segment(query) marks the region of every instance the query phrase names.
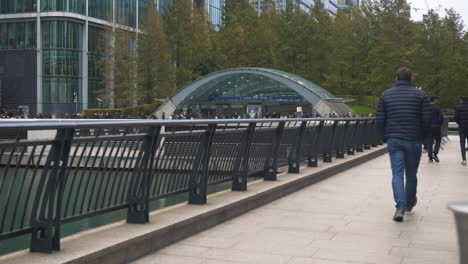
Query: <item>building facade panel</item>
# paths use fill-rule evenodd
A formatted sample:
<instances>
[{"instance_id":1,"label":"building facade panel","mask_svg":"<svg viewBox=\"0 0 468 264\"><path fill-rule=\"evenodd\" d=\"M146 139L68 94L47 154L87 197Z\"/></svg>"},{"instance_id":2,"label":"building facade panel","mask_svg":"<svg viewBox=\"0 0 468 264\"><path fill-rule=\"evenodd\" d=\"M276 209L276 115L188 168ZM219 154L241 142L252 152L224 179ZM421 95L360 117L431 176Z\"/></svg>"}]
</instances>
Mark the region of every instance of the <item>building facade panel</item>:
<instances>
[{"instance_id":1,"label":"building facade panel","mask_svg":"<svg viewBox=\"0 0 468 264\"><path fill-rule=\"evenodd\" d=\"M113 0L93 0L88 2L88 14L91 18L92 17L109 21L112 21Z\"/></svg>"},{"instance_id":2,"label":"building facade panel","mask_svg":"<svg viewBox=\"0 0 468 264\"><path fill-rule=\"evenodd\" d=\"M42 22L42 98L45 112L55 112L59 109L68 109L73 110L74 105L81 103L82 91L82 56L83 48L82 39L83 25L76 22L61 20L47 20Z\"/></svg>"},{"instance_id":3,"label":"building facade panel","mask_svg":"<svg viewBox=\"0 0 468 264\"><path fill-rule=\"evenodd\" d=\"M45 12L52 11L59 11L75 13L85 15L86 1L87 0L41 0L41 11Z\"/></svg>"},{"instance_id":4,"label":"building facade panel","mask_svg":"<svg viewBox=\"0 0 468 264\"><path fill-rule=\"evenodd\" d=\"M37 0L1 0L0 3L0 14L9 14L22 13L26 13L35 12L37 7Z\"/></svg>"},{"instance_id":5,"label":"building facade panel","mask_svg":"<svg viewBox=\"0 0 468 264\"><path fill-rule=\"evenodd\" d=\"M12 107L27 106L30 110L34 114L37 103L36 86L36 73L37 69L36 60L36 51L32 49L23 49L21 50L0 50L0 107Z\"/></svg>"}]
</instances>

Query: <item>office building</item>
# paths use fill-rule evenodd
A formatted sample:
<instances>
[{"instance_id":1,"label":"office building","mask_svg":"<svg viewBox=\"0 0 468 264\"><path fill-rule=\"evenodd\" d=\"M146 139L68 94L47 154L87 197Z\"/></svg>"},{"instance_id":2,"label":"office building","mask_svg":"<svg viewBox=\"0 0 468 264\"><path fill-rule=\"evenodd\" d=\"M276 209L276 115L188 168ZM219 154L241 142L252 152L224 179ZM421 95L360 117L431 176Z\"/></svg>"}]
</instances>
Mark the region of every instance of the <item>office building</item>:
<instances>
[{"instance_id":1,"label":"office building","mask_svg":"<svg viewBox=\"0 0 468 264\"><path fill-rule=\"evenodd\" d=\"M150 0L0 0L0 107L22 107L32 113L66 113L79 112L87 108L96 107L98 102L94 95L93 91L103 88L97 62L101 57L98 48L101 33L108 29L120 28L136 34L139 30L139 13L143 15L145 6Z\"/></svg>"},{"instance_id":2,"label":"office building","mask_svg":"<svg viewBox=\"0 0 468 264\"><path fill-rule=\"evenodd\" d=\"M292 4L304 11L309 12L310 8L312 8L315 2L316 1L322 1L325 7L328 11L332 17L336 17L337 12L338 8L338 5L335 0L275 0L275 4L278 10L283 10L286 8L287 4ZM255 7L258 12L261 12L262 8L263 8L264 0L250 0L250 1L254 7Z\"/></svg>"},{"instance_id":3,"label":"office building","mask_svg":"<svg viewBox=\"0 0 468 264\"><path fill-rule=\"evenodd\" d=\"M338 3L337 3L340 9L349 9L352 5L352 7L356 7L359 8L360 6L360 0L338 0Z\"/></svg>"}]
</instances>

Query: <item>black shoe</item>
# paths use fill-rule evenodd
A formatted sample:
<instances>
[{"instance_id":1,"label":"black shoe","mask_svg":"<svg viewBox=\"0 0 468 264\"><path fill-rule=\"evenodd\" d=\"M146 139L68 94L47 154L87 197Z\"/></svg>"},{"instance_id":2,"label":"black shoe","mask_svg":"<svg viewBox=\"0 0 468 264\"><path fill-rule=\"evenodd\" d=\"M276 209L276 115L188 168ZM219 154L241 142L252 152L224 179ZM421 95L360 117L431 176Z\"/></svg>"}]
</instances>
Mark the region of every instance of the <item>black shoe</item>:
<instances>
[{"instance_id":1,"label":"black shoe","mask_svg":"<svg viewBox=\"0 0 468 264\"><path fill-rule=\"evenodd\" d=\"M397 209L393 217L393 220L397 222L402 222L404 218L405 211L400 209Z\"/></svg>"},{"instance_id":2,"label":"black shoe","mask_svg":"<svg viewBox=\"0 0 468 264\"><path fill-rule=\"evenodd\" d=\"M428 161L430 162L428 163L430 163L434 162L433 161L432 157L431 159L430 157Z\"/></svg>"},{"instance_id":3,"label":"black shoe","mask_svg":"<svg viewBox=\"0 0 468 264\"><path fill-rule=\"evenodd\" d=\"M407 207L406 212L412 212L413 208L416 206L417 202L417 197L413 205Z\"/></svg>"},{"instance_id":4,"label":"black shoe","mask_svg":"<svg viewBox=\"0 0 468 264\"><path fill-rule=\"evenodd\" d=\"M433 158L435 162L439 163L440 161L437 155L438 154L434 154L434 157Z\"/></svg>"}]
</instances>

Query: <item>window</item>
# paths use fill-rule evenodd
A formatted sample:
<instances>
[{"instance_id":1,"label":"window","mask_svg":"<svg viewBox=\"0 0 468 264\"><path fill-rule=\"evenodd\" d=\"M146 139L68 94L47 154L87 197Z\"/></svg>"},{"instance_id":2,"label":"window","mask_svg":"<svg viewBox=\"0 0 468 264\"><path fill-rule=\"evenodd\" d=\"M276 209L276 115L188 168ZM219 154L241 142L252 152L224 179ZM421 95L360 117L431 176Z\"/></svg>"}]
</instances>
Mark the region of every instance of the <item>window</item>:
<instances>
[{"instance_id":1,"label":"window","mask_svg":"<svg viewBox=\"0 0 468 264\"><path fill-rule=\"evenodd\" d=\"M2 24L0 24L0 49L7 49L8 47L8 33L7 26L9 24L4 23Z\"/></svg>"},{"instance_id":2,"label":"window","mask_svg":"<svg viewBox=\"0 0 468 264\"><path fill-rule=\"evenodd\" d=\"M17 23L16 26L16 32L15 45L17 49L24 49L25 45L25 24L23 23Z\"/></svg>"},{"instance_id":3,"label":"window","mask_svg":"<svg viewBox=\"0 0 468 264\"><path fill-rule=\"evenodd\" d=\"M1 0L0 3L0 14L7 14L22 13L35 12L36 6L36 1L38 0Z\"/></svg>"},{"instance_id":4,"label":"window","mask_svg":"<svg viewBox=\"0 0 468 264\"><path fill-rule=\"evenodd\" d=\"M41 10L44 11L60 11L76 13L85 15L85 9L86 1L84 0L41 0ZM98 2L100 1L94 0L89 1L92 2Z\"/></svg>"},{"instance_id":5,"label":"window","mask_svg":"<svg viewBox=\"0 0 468 264\"><path fill-rule=\"evenodd\" d=\"M43 102L48 103L61 104L74 102L74 94L79 92L82 75L82 38L80 37L83 32L82 25L75 22L59 20L42 21L43 54L42 58L43 72Z\"/></svg>"},{"instance_id":6,"label":"window","mask_svg":"<svg viewBox=\"0 0 468 264\"><path fill-rule=\"evenodd\" d=\"M136 1L132 0L121 0L116 2L116 22L120 24L129 26L134 27L136 26Z\"/></svg>"},{"instance_id":7,"label":"window","mask_svg":"<svg viewBox=\"0 0 468 264\"><path fill-rule=\"evenodd\" d=\"M105 36L106 32L105 29L90 26L88 36L88 92L88 106L91 108L98 108L99 104L96 98L95 92L98 90L104 89L103 79L101 67L98 65L103 55L103 51L102 46L105 40Z\"/></svg>"},{"instance_id":8,"label":"window","mask_svg":"<svg viewBox=\"0 0 468 264\"><path fill-rule=\"evenodd\" d=\"M111 21L112 19L112 0L92 0L88 2L88 15L92 17L106 20Z\"/></svg>"}]
</instances>

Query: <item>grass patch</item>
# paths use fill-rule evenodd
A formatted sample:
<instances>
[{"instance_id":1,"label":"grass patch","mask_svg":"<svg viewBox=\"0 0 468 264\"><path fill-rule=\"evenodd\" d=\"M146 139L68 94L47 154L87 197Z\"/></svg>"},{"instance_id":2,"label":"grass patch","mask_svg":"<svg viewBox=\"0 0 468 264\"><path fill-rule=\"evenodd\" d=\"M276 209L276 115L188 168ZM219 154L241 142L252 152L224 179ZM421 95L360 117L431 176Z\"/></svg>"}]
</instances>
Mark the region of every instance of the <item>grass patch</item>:
<instances>
[{"instance_id":1,"label":"grass patch","mask_svg":"<svg viewBox=\"0 0 468 264\"><path fill-rule=\"evenodd\" d=\"M371 112L374 116L376 112L376 109L364 106L352 105L346 105L355 113L360 116L368 116Z\"/></svg>"}]
</instances>

